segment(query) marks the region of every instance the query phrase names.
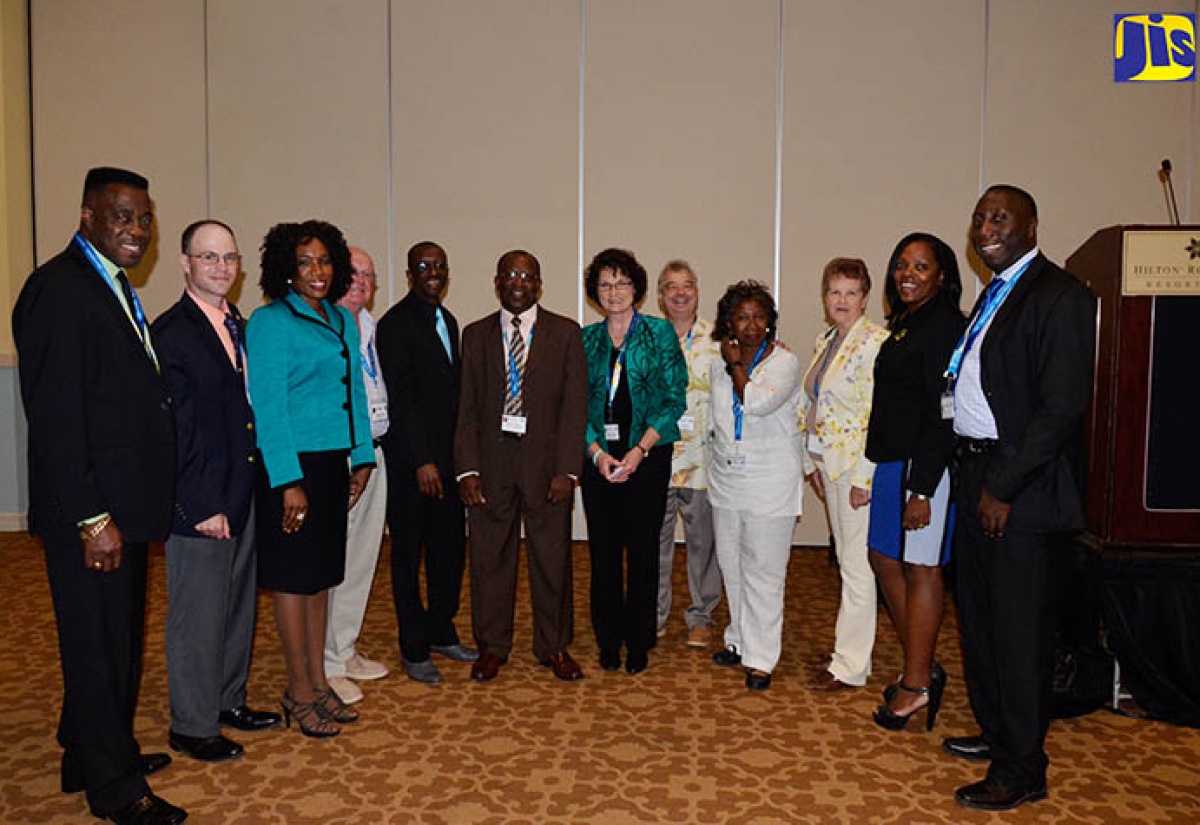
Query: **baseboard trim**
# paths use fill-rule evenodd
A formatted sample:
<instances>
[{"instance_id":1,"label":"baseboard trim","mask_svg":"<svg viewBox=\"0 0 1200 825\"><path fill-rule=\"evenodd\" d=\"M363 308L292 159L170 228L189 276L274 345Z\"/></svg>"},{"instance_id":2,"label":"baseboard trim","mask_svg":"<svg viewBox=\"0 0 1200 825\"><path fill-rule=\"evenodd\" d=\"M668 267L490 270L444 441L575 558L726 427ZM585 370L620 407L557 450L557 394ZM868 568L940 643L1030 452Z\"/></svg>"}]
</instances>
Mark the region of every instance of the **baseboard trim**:
<instances>
[{"instance_id":1,"label":"baseboard trim","mask_svg":"<svg viewBox=\"0 0 1200 825\"><path fill-rule=\"evenodd\" d=\"M28 529L28 523L26 514L14 514L0 513L0 532L26 532Z\"/></svg>"}]
</instances>

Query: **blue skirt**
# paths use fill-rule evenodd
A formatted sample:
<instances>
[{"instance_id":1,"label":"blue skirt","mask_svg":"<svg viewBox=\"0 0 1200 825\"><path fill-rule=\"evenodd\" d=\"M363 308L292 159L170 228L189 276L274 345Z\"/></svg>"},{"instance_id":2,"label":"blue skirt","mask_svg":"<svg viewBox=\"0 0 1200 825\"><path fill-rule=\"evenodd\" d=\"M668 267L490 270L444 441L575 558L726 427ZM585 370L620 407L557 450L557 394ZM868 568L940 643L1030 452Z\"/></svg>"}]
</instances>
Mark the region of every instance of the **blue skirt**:
<instances>
[{"instance_id":1,"label":"blue skirt","mask_svg":"<svg viewBox=\"0 0 1200 825\"><path fill-rule=\"evenodd\" d=\"M908 470L908 461L877 463L872 488L868 534L868 548L902 562L927 566L943 566L949 561L954 522L954 509L950 501L950 485L948 471L944 472L934 495L930 500L931 516L929 526L916 530L903 530L902 515L908 496L905 486Z\"/></svg>"}]
</instances>

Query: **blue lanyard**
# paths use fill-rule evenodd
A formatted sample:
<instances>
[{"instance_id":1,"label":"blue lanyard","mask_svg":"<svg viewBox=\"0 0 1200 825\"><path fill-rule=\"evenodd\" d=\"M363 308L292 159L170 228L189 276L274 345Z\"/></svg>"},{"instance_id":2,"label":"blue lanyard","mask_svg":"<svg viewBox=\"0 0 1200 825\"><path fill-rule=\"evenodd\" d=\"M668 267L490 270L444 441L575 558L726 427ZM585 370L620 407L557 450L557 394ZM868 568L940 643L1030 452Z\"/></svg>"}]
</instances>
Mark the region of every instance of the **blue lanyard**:
<instances>
[{"instance_id":1,"label":"blue lanyard","mask_svg":"<svg viewBox=\"0 0 1200 825\"><path fill-rule=\"evenodd\" d=\"M508 372L509 394L514 399L520 396L522 373L521 365L517 363L512 351L508 337L510 333L506 329L504 335L506 342L506 348L508 364ZM525 355L527 361L536 324L532 324L530 328L526 342Z\"/></svg>"},{"instance_id":2,"label":"blue lanyard","mask_svg":"<svg viewBox=\"0 0 1200 825\"><path fill-rule=\"evenodd\" d=\"M814 399L819 399L821 382L828 367L831 361L838 334L837 327L832 327L829 334L826 337L827 348L817 373L814 377L814 386L813 395Z\"/></svg>"},{"instance_id":3,"label":"blue lanyard","mask_svg":"<svg viewBox=\"0 0 1200 825\"><path fill-rule=\"evenodd\" d=\"M744 413L742 401L737 396L736 388L731 384L731 391L733 399L732 407L734 420L735 441L742 441L742 434L744 417ZM747 377L752 373L763 357L769 342L768 340L764 340L752 360L747 370Z\"/></svg>"},{"instance_id":4,"label":"blue lanyard","mask_svg":"<svg viewBox=\"0 0 1200 825\"><path fill-rule=\"evenodd\" d=\"M374 341L368 341L367 358L364 358L360 350L360 359L363 368L372 381L373 385L378 386L378 376L379 370L375 350Z\"/></svg>"},{"instance_id":5,"label":"blue lanyard","mask_svg":"<svg viewBox=\"0 0 1200 825\"><path fill-rule=\"evenodd\" d=\"M104 279L107 284L124 304L123 290L108 273L96 250L78 231L73 238L95 269ZM128 309L141 340L149 353L148 336L148 330L144 311L136 292L130 286L130 294L133 303Z\"/></svg>"},{"instance_id":6,"label":"blue lanyard","mask_svg":"<svg viewBox=\"0 0 1200 825\"><path fill-rule=\"evenodd\" d=\"M616 361L610 372L607 410L611 417L614 401L621 379L625 361L627 347L640 319L640 314L635 310L630 324L618 353Z\"/></svg>"},{"instance_id":7,"label":"blue lanyard","mask_svg":"<svg viewBox=\"0 0 1200 825\"><path fill-rule=\"evenodd\" d=\"M695 321L693 325L689 328L686 339L686 343L685 348L687 352L691 353L693 342Z\"/></svg>"},{"instance_id":8,"label":"blue lanyard","mask_svg":"<svg viewBox=\"0 0 1200 825\"><path fill-rule=\"evenodd\" d=\"M992 289L998 276L990 283L986 291L992 294L987 295L979 312L959 341L952 354L944 375L953 385L959 374L963 360L978 337L987 326L998 311L1005 298L1015 286L1020 277L1024 274L1032 261L1029 261L997 288Z\"/></svg>"}]
</instances>

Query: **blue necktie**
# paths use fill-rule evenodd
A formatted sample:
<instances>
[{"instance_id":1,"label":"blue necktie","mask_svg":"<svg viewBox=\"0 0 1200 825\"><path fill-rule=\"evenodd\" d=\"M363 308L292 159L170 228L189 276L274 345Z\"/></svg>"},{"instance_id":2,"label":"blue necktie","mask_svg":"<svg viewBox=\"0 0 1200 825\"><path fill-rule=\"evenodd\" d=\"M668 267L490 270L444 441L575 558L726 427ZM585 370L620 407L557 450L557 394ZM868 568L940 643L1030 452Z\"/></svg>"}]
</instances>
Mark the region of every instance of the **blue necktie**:
<instances>
[{"instance_id":1,"label":"blue necktie","mask_svg":"<svg viewBox=\"0 0 1200 825\"><path fill-rule=\"evenodd\" d=\"M963 351L964 355L968 352L980 333L989 315L989 310L1006 282L997 276L993 276L983 293L979 312L976 316L967 335Z\"/></svg>"},{"instance_id":2,"label":"blue necktie","mask_svg":"<svg viewBox=\"0 0 1200 825\"><path fill-rule=\"evenodd\" d=\"M224 324L230 336L232 342L235 355L235 366L236 370L240 375L243 371L242 336L240 324L231 313L227 312L224 317Z\"/></svg>"},{"instance_id":3,"label":"blue necktie","mask_svg":"<svg viewBox=\"0 0 1200 825\"><path fill-rule=\"evenodd\" d=\"M435 318L436 316L435 328L444 347L448 360L453 361L452 348L449 335L448 327L445 320L441 306L436 309Z\"/></svg>"}]
</instances>

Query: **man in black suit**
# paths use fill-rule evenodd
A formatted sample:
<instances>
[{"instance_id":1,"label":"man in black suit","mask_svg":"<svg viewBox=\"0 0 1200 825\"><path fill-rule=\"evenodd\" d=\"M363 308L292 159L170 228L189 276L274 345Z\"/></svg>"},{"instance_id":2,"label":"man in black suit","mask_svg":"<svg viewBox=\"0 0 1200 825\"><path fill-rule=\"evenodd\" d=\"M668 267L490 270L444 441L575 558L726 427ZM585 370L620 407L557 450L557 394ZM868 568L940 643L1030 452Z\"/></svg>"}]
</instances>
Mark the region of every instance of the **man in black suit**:
<instances>
[{"instance_id":1,"label":"man in black suit","mask_svg":"<svg viewBox=\"0 0 1200 825\"><path fill-rule=\"evenodd\" d=\"M407 257L408 294L384 315L377 326L377 349L389 398L390 427L382 442L389 471L388 522L391 536L393 592L403 666L409 678L432 685L443 679L430 657L431 651L458 661L474 662L478 652L461 644L453 621L458 612L465 559L465 514L454 479L453 440L459 397L460 366L457 319L440 303L450 275L445 251L437 244L426 240L411 247ZM425 564L427 605L421 600L419 575L423 548Z\"/></svg>"},{"instance_id":2,"label":"man in black suit","mask_svg":"<svg viewBox=\"0 0 1200 825\"><path fill-rule=\"evenodd\" d=\"M251 732L277 725L280 715L246 708L246 684L254 633L256 606L256 564L253 515L255 433L245 384L242 316L225 298L239 277L241 257L231 228L217 220L202 220L189 225L182 234L179 260L187 286L182 298L155 321L152 331L163 372L171 392L176 429L178 465L173 525L166 543L167 582L169 605L165 634L171 710L170 747L202 761L221 761L242 756L243 746L221 735L220 724Z\"/></svg>"},{"instance_id":3,"label":"man in black suit","mask_svg":"<svg viewBox=\"0 0 1200 825\"><path fill-rule=\"evenodd\" d=\"M28 426L30 530L42 538L59 636L64 695L57 737L63 749L61 780L64 793L85 790L92 813L117 823L182 823L187 813L151 793L144 776L170 763L166 754L142 754L133 732L144 632L147 542L165 539L171 522L175 446L170 403L143 310L125 272L139 264L152 238L153 216L146 178L125 169L95 168L86 177L78 232L64 251L30 274L12 313L22 395Z\"/></svg>"},{"instance_id":4,"label":"man in black suit","mask_svg":"<svg viewBox=\"0 0 1200 825\"><path fill-rule=\"evenodd\" d=\"M967 807L1000 811L1045 798L1048 759L1044 750L1050 685L1049 556L1062 533L1083 528L1083 447L1085 415L1091 399L1095 342L1095 298L1085 286L1043 256L1037 246L1037 207L1031 195L1016 187L1001 185L988 188L975 207L969 236L974 249L993 275L949 364L955 433L955 498L958 508L955 547L962 641L967 688L981 735L946 739L943 748L957 757L992 760L985 780L957 789L956 800Z\"/></svg>"},{"instance_id":5,"label":"man in black suit","mask_svg":"<svg viewBox=\"0 0 1200 825\"><path fill-rule=\"evenodd\" d=\"M533 651L538 660L566 682L581 679L584 674L567 649L573 638L571 511L583 454L588 387L587 366L578 323L538 306L541 289L540 264L531 253L513 249L499 259L494 283L503 309L468 326L463 335L463 386L455 446L460 492L470 511L471 597L474 634L482 654L470 672L475 681L493 680L511 652L521 523L525 526L534 626Z\"/></svg>"}]
</instances>

